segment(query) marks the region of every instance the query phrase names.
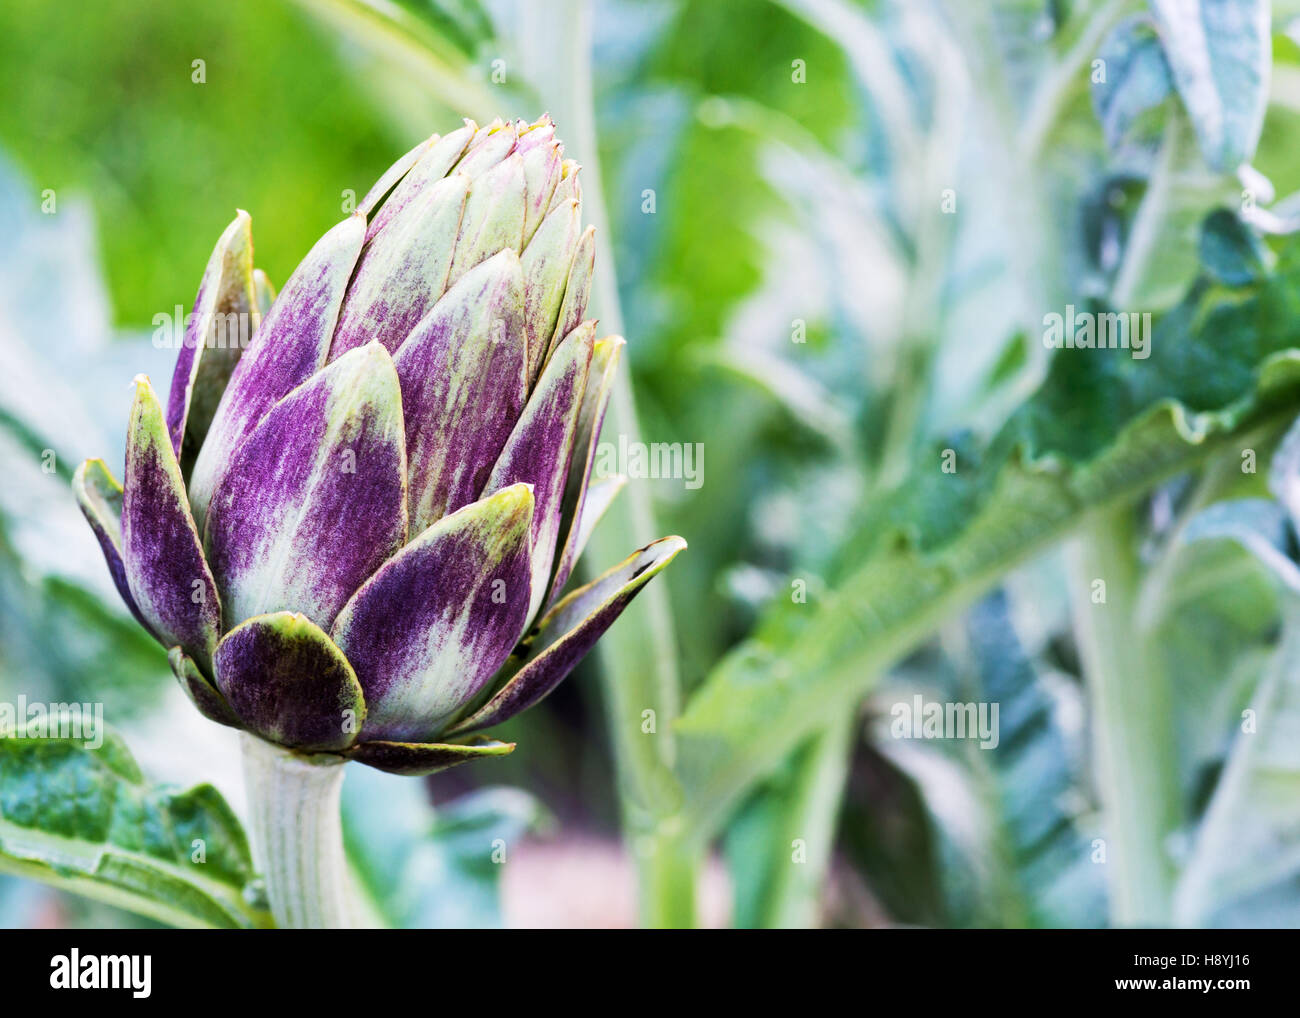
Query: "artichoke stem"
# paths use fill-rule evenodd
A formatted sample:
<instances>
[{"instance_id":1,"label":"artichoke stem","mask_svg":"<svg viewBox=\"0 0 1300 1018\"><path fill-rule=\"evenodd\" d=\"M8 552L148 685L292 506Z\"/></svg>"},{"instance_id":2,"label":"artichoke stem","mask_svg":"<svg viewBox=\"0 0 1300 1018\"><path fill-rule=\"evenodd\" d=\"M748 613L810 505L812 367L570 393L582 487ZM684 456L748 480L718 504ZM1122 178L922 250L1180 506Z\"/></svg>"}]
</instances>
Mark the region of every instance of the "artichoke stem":
<instances>
[{"instance_id":1,"label":"artichoke stem","mask_svg":"<svg viewBox=\"0 0 1300 1018\"><path fill-rule=\"evenodd\" d=\"M273 915L280 928L348 928L359 925L342 838L340 798L344 769L341 763L327 762L316 763L243 732L243 769L249 811L254 862L265 879Z\"/></svg>"}]
</instances>

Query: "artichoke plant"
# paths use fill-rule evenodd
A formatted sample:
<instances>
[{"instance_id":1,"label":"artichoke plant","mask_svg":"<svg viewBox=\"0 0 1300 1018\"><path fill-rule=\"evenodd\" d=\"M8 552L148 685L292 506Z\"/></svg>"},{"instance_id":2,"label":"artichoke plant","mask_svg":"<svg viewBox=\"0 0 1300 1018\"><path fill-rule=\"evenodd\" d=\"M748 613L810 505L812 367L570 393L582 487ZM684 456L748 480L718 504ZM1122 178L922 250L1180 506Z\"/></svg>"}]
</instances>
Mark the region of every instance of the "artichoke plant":
<instances>
[{"instance_id":1,"label":"artichoke plant","mask_svg":"<svg viewBox=\"0 0 1300 1018\"><path fill-rule=\"evenodd\" d=\"M514 747L477 734L541 700L569 673L639 590L686 545L677 536L656 541L587 584L561 597L592 527L621 484L618 478L591 480L592 461L623 339L600 338L585 314L594 259L593 229L582 227L578 173L546 119L473 125L425 141L390 167L349 216L318 240L276 297L254 262L249 215L241 211L220 237L201 281L164 408L145 377L137 377L122 486L97 459L82 464L74 480L80 505L97 536L119 592L137 619L166 649L179 684L205 716L315 761L326 754L398 773L423 774ZM247 321L251 342L231 341L232 328Z\"/></svg>"}]
</instances>

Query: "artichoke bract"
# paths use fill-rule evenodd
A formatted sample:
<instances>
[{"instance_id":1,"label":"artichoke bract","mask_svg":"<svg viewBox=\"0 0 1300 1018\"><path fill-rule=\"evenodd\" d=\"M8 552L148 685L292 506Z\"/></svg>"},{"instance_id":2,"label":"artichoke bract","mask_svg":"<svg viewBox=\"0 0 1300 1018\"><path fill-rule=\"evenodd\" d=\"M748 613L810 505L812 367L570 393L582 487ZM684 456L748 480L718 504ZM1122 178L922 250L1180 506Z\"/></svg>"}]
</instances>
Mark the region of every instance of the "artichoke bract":
<instances>
[{"instance_id":1,"label":"artichoke bract","mask_svg":"<svg viewBox=\"0 0 1300 1018\"><path fill-rule=\"evenodd\" d=\"M164 408L145 377L137 377L122 486L98 459L85 462L75 476L76 493L127 607L165 648L182 687L205 717L299 752L334 754L398 773L422 774L514 747L476 733L537 703L570 672L638 591L686 545L675 536L652 543L587 584L561 597L588 534L621 485L621 478L590 480L593 458L623 339L596 337L595 322L584 319L594 261L593 230L582 228L578 166L565 158L549 117L533 123L472 124L423 142L391 167L347 218L317 241L276 297L254 262L250 218L241 211L219 239L203 276ZM246 345L229 341L231 323L247 321L252 333Z\"/></svg>"}]
</instances>

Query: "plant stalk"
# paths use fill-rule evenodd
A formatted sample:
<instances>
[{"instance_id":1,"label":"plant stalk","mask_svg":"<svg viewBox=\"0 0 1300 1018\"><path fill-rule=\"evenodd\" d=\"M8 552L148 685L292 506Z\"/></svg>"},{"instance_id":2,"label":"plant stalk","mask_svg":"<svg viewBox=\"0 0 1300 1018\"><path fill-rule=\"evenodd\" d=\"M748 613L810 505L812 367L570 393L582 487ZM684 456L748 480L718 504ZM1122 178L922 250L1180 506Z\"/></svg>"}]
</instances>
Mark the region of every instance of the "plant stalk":
<instances>
[{"instance_id":1,"label":"plant stalk","mask_svg":"<svg viewBox=\"0 0 1300 1018\"><path fill-rule=\"evenodd\" d=\"M696 891L700 854L697 844L689 838L678 816L665 819L645 834L632 837L638 880L638 896L640 919L643 926L658 929L692 928L697 924Z\"/></svg>"},{"instance_id":2,"label":"plant stalk","mask_svg":"<svg viewBox=\"0 0 1300 1018\"><path fill-rule=\"evenodd\" d=\"M1097 771L1102 802L1113 922L1125 926L1167 926L1170 921L1175 870L1166 843L1180 823L1180 801L1174 733L1171 724L1172 690L1139 622L1141 581L1135 509L1128 504L1090 520L1072 551L1072 575L1075 627L1091 702Z\"/></svg>"},{"instance_id":3,"label":"plant stalk","mask_svg":"<svg viewBox=\"0 0 1300 1018\"><path fill-rule=\"evenodd\" d=\"M671 721L681 712L674 632L664 579L645 588L597 645L612 746L615 756L625 832L637 864L642 923L652 926L694 926L695 874L699 851L681 830L675 786ZM598 157L591 68L592 18L590 0L564 0L550 5L523 4L519 40L528 74L566 139L566 152L583 163L583 217L595 227L597 253L589 315L599 319L602 333L623 332L616 272ZM635 480L628 484L591 537L584 559L601 568L661 536L655 523L647 485ZM625 435L631 444L641 440L627 364L617 373L603 427L604 435Z\"/></svg>"},{"instance_id":4,"label":"plant stalk","mask_svg":"<svg viewBox=\"0 0 1300 1018\"><path fill-rule=\"evenodd\" d=\"M781 836L772 847L776 861L776 875L762 926L781 929L814 929L820 924L823 889L829 872L838 819L842 803L853 747L859 724L857 712L849 712L822 730L800 753L788 802L783 810ZM797 839L804 844L806 857L796 865L791 858L791 847Z\"/></svg>"},{"instance_id":5,"label":"plant stalk","mask_svg":"<svg viewBox=\"0 0 1300 1018\"><path fill-rule=\"evenodd\" d=\"M245 732L241 736L244 777L249 809L251 841L255 865L266 881L273 916L280 928L353 928L358 922L342 839L340 796L345 767L339 762L318 762L289 752Z\"/></svg>"}]
</instances>

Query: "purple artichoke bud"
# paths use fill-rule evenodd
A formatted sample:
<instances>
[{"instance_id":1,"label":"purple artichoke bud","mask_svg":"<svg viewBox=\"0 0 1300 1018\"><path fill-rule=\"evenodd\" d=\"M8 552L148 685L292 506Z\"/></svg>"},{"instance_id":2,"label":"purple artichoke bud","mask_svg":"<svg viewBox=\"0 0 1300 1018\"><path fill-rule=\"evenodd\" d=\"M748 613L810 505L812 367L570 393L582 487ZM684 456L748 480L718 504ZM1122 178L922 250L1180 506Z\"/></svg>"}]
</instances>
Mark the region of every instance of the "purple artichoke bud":
<instances>
[{"instance_id":1,"label":"purple artichoke bud","mask_svg":"<svg viewBox=\"0 0 1300 1018\"><path fill-rule=\"evenodd\" d=\"M588 480L623 339L596 339L595 322L584 320L594 256L593 230L583 230L577 165L564 160L549 117L535 123L472 124L419 145L390 168L350 216L319 239L274 300L264 276L254 269L250 218L241 211L219 240L202 279L165 410L141 376L129 425L124 488L98 460L83 463L73 483L121 595L136 618L165 646L179 682L204 716L295 750L338 754L393 772L421 774L514 747L473 734L538 702L567 675L641 588L686 545L677 536L656 541L585 586L559 598L589 533L619 484ZM223 341L233 322L248 322L253 338L246 348Z\"/></svg>"}]
</instances>

